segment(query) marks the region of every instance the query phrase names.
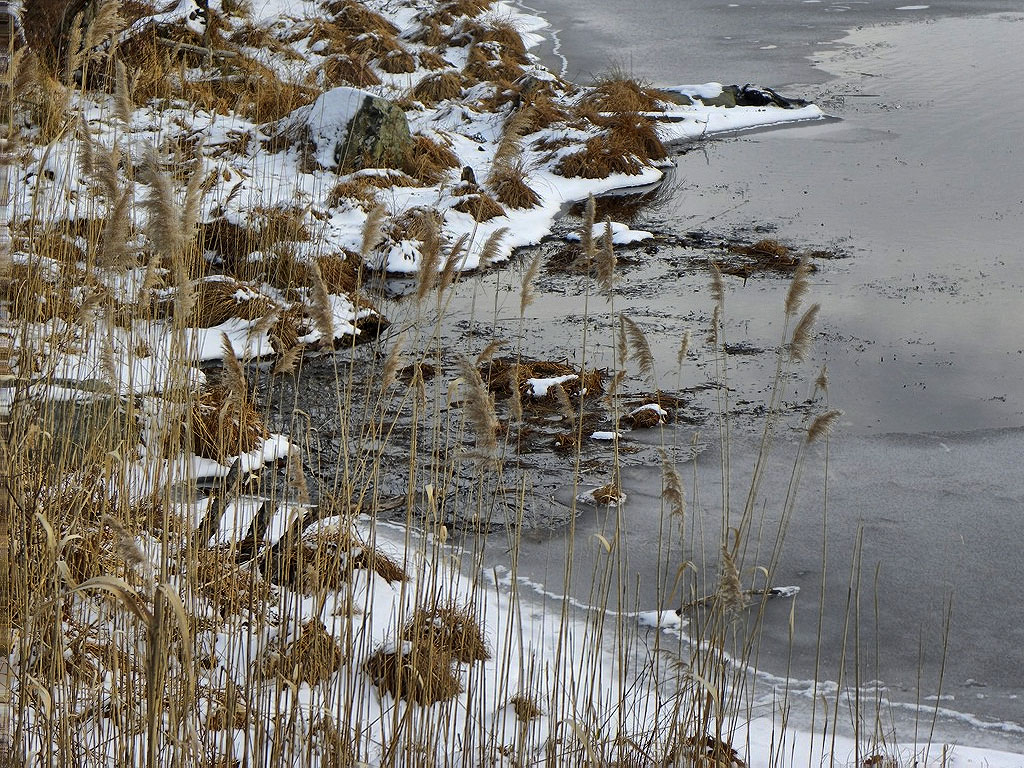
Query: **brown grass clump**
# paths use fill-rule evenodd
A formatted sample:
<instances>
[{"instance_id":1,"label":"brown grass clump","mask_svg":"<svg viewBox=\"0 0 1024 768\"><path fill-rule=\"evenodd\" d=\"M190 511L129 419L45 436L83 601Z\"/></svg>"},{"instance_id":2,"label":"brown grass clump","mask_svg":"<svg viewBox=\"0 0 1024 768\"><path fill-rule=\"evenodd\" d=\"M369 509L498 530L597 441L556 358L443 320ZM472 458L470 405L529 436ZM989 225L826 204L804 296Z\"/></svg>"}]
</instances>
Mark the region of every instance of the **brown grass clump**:
<instances>
[{"instance_id":1,"label":"brown grass clump","mask_svg":"<svg viewBox=\"0 0 1024 768\"><path fill-rule=\"evenodd\" d=\"M332 14L334 23L350 34L357 35L365 33L374 33L386 35L394 35L398 33L398 29L381 15L371 10L361 3L354 0L330 0L324 4L325 10Z\"/></svg>"},{"instance_id":2,"label":"brown grass clump","mask_svg":"<svg viewBox=\"0 0 1024 768\"><path fill-rule=\"evenodd\" d=\"M477 25L476 42L493 42L501 45L503 52L521 64L529 63L527 56L527 50L520 32L511 22L504 20L495 20L483 26Z\"/></svg>"},{"instance_id":3,"label":"brown grass clump","mask_svg":"<svg viewBox=\"0 0 1024 768\"><path fill-rule=\"evenodd\" d=\"M664 423L665 418L657 409L641 407L629 414L621 418L621 423L636 429L644 429L653 428Z\"/></svg>"},{"instance_id":4,"label":"brown grass clump","mask_svg":"<svg viewBox=\"0 0 1024 768\"><path fill-rule=\"evenodd\" d=\"M272 667L274 671L293 682L313 685L329 679L344 663L345 656L340 645L327 631L325 627L317 618L302 624L298 638L288 645Z\"/></svg>"},{"instance_id":5,"label":"brown grass clump","mask_svg":"<svg viewBox=\"0 0 1024 768\"><path fill-rule=\"evenodd\" d=\"M203 391L194 402L187 420L192 429L182 431L185 438L191 433L191 443L183 447L199 456L227 464L232 457L255 450L269 435L261 413L255 409L248 396L230 397L226 388L217 386Z\"/></svg>"},{"instance_id":6,"label":"brown grass clump","mask_svg":"<svg viewBox=\"0 0 1024 768\"><path fill-rule=\"evenodd\" d=\"M543 713L536 701L531 697L524 694L517 694L508 701L512 706L518 720L522 723L526 723L540 717Z\"/></svg>"},{"instance_id":7,"label":"brown grass clump","mask_svg":"<svg viewBox=\"0 0 1024 768\"><path fill-rule=\"evenodd\" d=\"M577 375L576 379L563 382L561 386L567 395L574 398L580 396L582 390L586 389L586 396L596 396L603 393L604 372L595 369L584 371L559 362L521 359L504 357L493 359L482 367L481 373L489 389L497 398L506 398L512 395L512 382L515 381L524 402L533 400L528 380L536 378L552 378L571 375ZM554 395L550 389L546 398L553 399Z\"/></svg>"},{"instance_id":8,"label":"brown grass clump","mask_svg":"<svg viewBox=\"0 0 1024 768\"><path fill-rule=\"evenodd\" d=\"M623 73L613 73L599 80L580 102L581 106L593 108L600 112L646 112L658 110L660 95L658 91Z\"/></svg>"},{"instance_id":9,"label":"brown grass clump","mask_svg":"<svg viewBox=\"0 0 1024 768\"><path fill-rule=\"evenodd\" d=\"M619 485L613 481L601 487L596 489L590 494L597 504L606 505L617 505L623 501L624 495Z\"/></svg>"},{"instance_id":10,"label":"brown grass clump","mask_svg":"<svg viewBox=\"0 0 1024 768\"><path fill-rule=\"evenodd\" d=\"M21 321L34 322L41 322L55 318L74 323L80 312L80 305L71 298L71 290L80 286L65 279L53 284L41 276L38 269L25 265L16 264L5 280L0 281L0 300L4 301L10 317Z\"/></svg>"},{"instance_id":11,"label":"brown grass clump","mask_svg":"<svg viewBox=\"0 0 1024 768\"><path fill-rule=\"evenodd\" d=\"M421 68L429 70L437 70L452 66L441 54L435 51L425 50L417 54L418 61Z\"/></svg>"},{"instance_id":12,"label":"brown grass clump","mask_svg":"<svg viewBox=\"0 0 1024 768\"><path fill-rule=\"evenodd\" d=\"M685 765L691 765L695 768L745 768L746 764L731 745L710 735L700 736L692 735L687 738L673 750L672 762L682 761Z\"/></svg>"},{"instance_id":13,"label":"brown grass clump","mask_svg":"<svg viewBox=\"0 0 1024 768\"><path fill-rule=\"evenodd\" d=\"M412 97L428 106L432 106L443 100L457 98L462 94L463 86L463 80L459 73L454 70L450 70L425 77L419 81L412 91Z\"/></svg>"},{"instance_id":14,"label":"brown grass clump","mask_svg":"<svg viewBox=\"0 0 1024 768\"><path fill-rule=\"evenodd\" d=\"M215 610L223 617L234 615L243 610L258 606L261 602L261 595L265 594L260 577L244 567L236 564L221 551L201 547L195 552L192 570L199 592L211 602Z\"/></svg>"},{"instance_id":15,"label":"brown grass clump","mask_svg":"<svg viewBox=\"0 0 1024 768\"><path fill-rule=\"evenodd\" d=\"M801 265L801 255L792 251L786 246L773 239L765 239L750 245L731 245L729 251L742 257L735 261L726 261L722 260L714 262L722 274L728 274L745 278L760 272L777 272L785 274L794 274ZM806 273L816 271L816 266L807 262L805 268Z\"/></svg>"},{"instance_id":16,"label":"brown grass clump","mask_svg":"<svg viewBox=\"0 0 1024 768\"><path fill-rule=\"evenodd\" d=\"M592 137L587 141L584 150L564 156L557 166L555 171L564 177L601 178L614 174L637 175L643 168L643 163L629 148L616 144L607 134Z\"/></svg>"},{"instance_id":17,"label":"brown grass clump","mask_svg":"<svg viewBox=\"0 0 1024 768\"><path fill-rule=\"evenodd\" d=\"M491 175L490 184L498 201L509 208L516 209L522 209L536 207L542 199L526 182L527 175L522 161L498 164Z\"/></svg>"},{"instance_id":18,"label":"brown grass clump","mask_svg":"<svg viewBox=\"0 0 1024 768\"><path fill-rule=\"evenodd\" d=\"M485 192L481 191L464 196L459 202L452 206L455 210L469 214L478 222L484 222L505 215L505 210L495 199Z\"/></svg>"},{"instance_id":19,"label":"brown grass clump","mask_svg":"<svg viewBox=\"0 0 1024 768\"><path fill-rule=\"evenodd\" d=\"M333 208L344 202L354 203L365 210L374 207L377 203L377 195L381 187L373 181L374 177L363 175L357 175L338 182L327 196L327 206Z\"/></svg>"},{"instance_id":20,"label":"brown grass clump","mask_svg":"<svg viewBox=\"0 0 1024 768\"><path fill-rule=\"evenodd\" d=\"M380 79L364 59L341 53L328 56L325 60L320 70L323 74L325 84L329 87L345 84L349 84L359 87L364 88L381 84Z\"/></svg>"},{"instance_id":21,"label":"brown grass clump","mask_svg":"<svg viewBox=\"0 0 1024 768\"><path fill-rule=\"evenodd\" d=\"M248 222L241 224L220 218L201 226L199 237L203 250L212 253L223 261L226 270L243 280L252 279L259 273L259 267L251 263L248 258L254 251L269 251L276 243L306 241L312 237L304 221L304 213L300 210L280 208L256 208L249 212Z\"/></svg>"},{"instance_id":22,"label":"brown grass clump","mask_svg":"<svg viewBox=\"0 0 1024 768\"><path fill-rule=\"evenodd\" d=\"M633 112L619 112L610 116L598 118L597 124L607 129L611 143L645 160L652 159L664 159L668 153L659 137L653 120Z\"/></svg>"},{"instance_id":23,"label":"brown grass clump","mask_svg":"<svg viewBox=\"0 0 1024 768\"><path fill-rule=\"evenodd\" d=\"M439 5L427 12L420 13L416 18L425 24L430 23L441 25L450 25L456 18L463 17L474 18L492 6L493 0L454 0Z\"/></svg>"},{"instance_id":24,"label":"brown grass clump","mask_svg":"<svg viewBox=\"0 0 1024 768\"><path fill-rule=\"evenodd\" d=\"M463 73L480 81L500 82L509 81L514 81L523 76L524 71L514 54L506 53L502 47L493 43L472 44L469 53L466 65L463 69Z\"/></svg>"},{"instance_id":25,"label":"brown grass clump","mask_svg":"<svg viewBox=\"0 0 1024 768\"><path fill-rule=\"evenodd\" d=\"M436 184L445 178L450 170L459 167L459 159L452 150L440 143L426 136L416 135L403 163L403 170L411 177L416 179L424 184L431 185Z\"/></svg>"},{"instance_id":26,"label":"brown grass clump","mask_svg":"<svg viewBox=\"0 0 1024 768\"><path fill-rule=\"evenodd\" d=\"M469 607L446 606L428 610L418 607L412 619L403 630L401 640L411 642L415 648L428 645L462 663L471 663L490 659L491 655L479 623Z\"/></svg>"},{"instance_id":27,"label":"brown grass clump","mask_svg":"<svg viewBox=\"0 0 1024 768\"><path fill-rule=\"evenodd\" d=\"M347 49L351 55L360 56L377 59L382 59L388 55L404 50L392 34L386 34L370 32L362 34L350 40Z\"/></svg>"},{"instance_id":28,"label":"brown grass clump","mask_svg":"<svg viewBox=\"0 0 1024 768\"><path fill-rule=\"evenodd\" d=\"M398 48L377 59L378 66L384 71L393 74L402 74L414 72L417 68L417 62L416 57L403 48Z\"/></svg>"},{"instance_id":29,"label":"brown grass clump","mask_svg":"<svg viewBox=\"0 0 1024 768\"><path fill-rule=\"evenodd\" d=\"M385 232L391 239L396 240L406 239L424 241L437 238L443 219L443 214L435 208L422 206L416 206L391 219L385 227Z\"/></svg>"},{"instance_id":30,"label":"brown grass clump","mask_svg":"<svg viewBox=\"0 0 1024 768\"><path fill-rule=\"evenodd\" d=\"M431 46L446 46L448 37L441 24L434 19L425 17L421 20L420 27L413 32L407 35L407 39L413 42Z\"/></svg>"},{"instance_id":31,"label":"brown grass clump","mask_svg":"<svg viewBox=\"0 0 1024 768\"><path fill-rule=\"evenodd\" d=\"M346 528L332 528L321 532L313 539L303 543L293 552L280 572L272 575L272 580L296 586L311 594L323 589L338 589L344 584L351 583L354 571L372 571L389 583L399 583L407 581L409 577L404 567L382 551L364 542L352 531Z\"/></svg>"},{"instance_id":32,"label":"brown grass clump","mask_svg":"<svg viewBox=\"0 0 1024 768\"><path fill-rule=\"evenodd\" d=\"M276 303L263 295L255 288L232 279L218 276L199 282L196 292L196 300L188 317L184 319L185 324L193 327L208 328L219 325L232 318L240 318L251 321L264 316L278 308Z\"/></svg>"},{"instance_id":33,"label":"brown grass clump","mask_svg":"<svg viewBox=\"0 0 1024 768\"><path fill-rule=\"evenodd\" d=\"M412 703L428 706L455 698L462 690L462 684L453 671L454 658L429 643L419 644L404 641L398 649L382 647L375 651L364 663L364 670L377 687L397 698L402 698Z\"/></svg>"}]
</instances>

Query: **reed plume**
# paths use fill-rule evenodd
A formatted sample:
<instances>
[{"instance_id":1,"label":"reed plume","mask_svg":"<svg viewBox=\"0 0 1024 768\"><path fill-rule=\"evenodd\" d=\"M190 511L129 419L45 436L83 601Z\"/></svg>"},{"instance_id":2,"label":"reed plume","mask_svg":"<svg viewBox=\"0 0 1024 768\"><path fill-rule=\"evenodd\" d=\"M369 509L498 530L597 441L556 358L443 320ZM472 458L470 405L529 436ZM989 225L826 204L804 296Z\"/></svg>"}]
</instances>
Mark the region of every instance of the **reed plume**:
<instances>
[{"instance_id":1,"label":"reed plume","mask_svg":"<svg viewBox=\"0 0 1024 768\"><path fill-rule=\"evenodd\" d=\"M452 246L446 258L438 279L438 284L439 290L444 291L452 285L464 262L463 257L468 245L469 239L469 234L463 234Z\"/></svg>"},{"instance_id":2,"label":"reed plume","mask_svg":"<svg viewBox=\"0 0 1024 768\"><path fill-rule=\"evenodd\" d=\"M541 259L539 253L530 263L523 278L521 290L520 305L520 318L525 317L526 310L533 302L535 298L533 282L539 271Z\"/></svg>"},{"instance_id":3,"label":"reed plume","mask_svg":"<svg viewBox=\"0 0 1024 768\"><path fill-rule=\"evenodd\" d=\"M181 209L176 201L173 187L170 177L160 168L160 160L155 147L151 145L145 150L141 176L143 181L151 188L142 205L147 214L147 233L157 252L166 257L170 257L184 249L185 235L182 226L183 219Z\"/></svg>"},{"instance_id":4,"label":"reed plume","mask_svg":"<svg viewBox=\"0 0 1024 768\"><path fill-rule=\"evenodd\" d=\"M231 341L226 333L221 333L221 348L223 364L222 374L225 393L225 408L233 408L240 410L244 406L248 390L245 375L241 365L237 358Z\"/></svg>"},{"instance_id":5,"label":"reed plume","mask_svg":"<svg viewBox=\"0 0 1024 768\"><path fill-rule=\"evenodd\" d=\"M793 316L798 310L801 302L809 288L810 262L805 258L801 258L793 275L786 297L784 307L787 317Z\"/></svg>"},{"instance_id":6,"label":"reed plume","mask_svg":"<svg viewBox=\"0 0 1024 768\"><path fill-rule=\"evenodd\" d=\"M614 287L616 258L612 241L612 231L610 219L606 217L605 224L605 234L601 247L596 256L597 278L598 284L606 296L610 297Z\"/></svg>"},{"instance_id":7,"label":"reed plume","mask_svg":"<svg viewBox=\"0 0 1024 768\"><path fill-rule=\"evenodd\" d=\"M827 366L823 365L820 370L814 384L816 390L827 394L828 391L829 381Z\"/></svg>"},{"instance_id":8,"label":"reed plume","mask_svg":"<svg viewBox=\"0 0 1024 768\"><path fill-rule=\"evenodd\" d=\"M365 221L362 230L360 255L366 259L383 237L383 223L386 216L386 211L385 207L381 205L377 205L370 210Z\"/></svg>"},{"instance_id":9,"label":"reed plume","mask_svg":"<svg viewBox=\"0 0 1024 768\"><path fill-rule=\"evenodd\" d=\"M596 211L596 202L593 195L589 195L585 209L583 224L580 232L581 240L581 246L584 257L587 261L594 255L593 228L595 223Z\"/></svg>"},{"instance_id":10,"label":"reed plume","mask_svg":"<svg viewBox=\"0 0 1024 768\"><path fill-rule=\"evenodd\" d=\"M680 367L686 359L688 354L692 339L691 331L688 328L683 334L677 355L677 363Z\"/></svg>"},{"instance_id":11,"label":"reed plume","mask_svg":"<svg viewBox=\"0 0 1024 768\"><path fill-rule=\"evenodd\" d=\"M128 78L127 69L123 61L118 59L115 64L114 116L125 125L130 124L134 110L131 97L131 89Z\"/></svg>"},{"instance_id":12,"label":"reed plume","mask_svg":"<svg viewBox=\"0 0 1024 768\"><path fill-rule=\"evenodd\" d=\"M842 416L842 412L838 410L830 410L816 417L807 431L806 442L812 443L830 434L838 420Z\"/></svg>"},{"instance_id":13,"label":"reed plume","mask_svg":"<svg viewBox=\"0 0 1024 768\"><path fill-rule=\"evenodd\" d=\"M729 548L723 545L719 584L715 596L726 612L737 612L746 606L747 599L742 584L738 568L733 555Z\"/></svg>"},{"instance_id":14,"label":"reed plume","mask_svg":"<svg viewBox=\"0 0 1024 768\"><path fill-rule=\"evenodd\" d=\"M795 361L802 362L808 354L813 334L813 327L820 309L820 304L814 304L802 315L794 330L790 346L790 358Z\"/></svg>"},{"instance_id":15,"label":"reed plume","mask_svg":"<svg viewBox=\"0 0 1024 768\"><path fill-rule=\"evenodd\" d=\"M663 485L662 499L667 503L670 514L680 520L684 519L686 510L685 489L683 482L674 464L670 459L668 453L663 449L661 450Z\"/></svg>"},{"instance_id":16,"label":"reed plume","mask_svg":"<svg viewBox=\"0 0 1024 768\"><path fill-rule=\"evenodd\" d=\"M312 259L308 266L311 282L311 302L312 314L315 325L320 335L320 347L329 347L333 345L335 332L333 317L333 311L328 290L318 263Z\"/></svg>"},{"instance_id":17,"label":"reed plume","mask_svg":"<svg viewBox=\"0 0 1024 768\"><path fill-rule=\"evenodd\" d=\"M479 372L472 362L461 355L458 360L458 368L466 390L464 402L466 420L476 437L477 447L487 456L493 456L497 448L497 434L499 425L487 387L483 381Z\"/></svg>"},{"instance_id":18,"label":"reed plume","mask_svg":"<svg viewBox=\"0 0 1024 768\"><path fill-rule=\"evenodd\" d=\"M633 360L638 364L641 374L649 379L653 385L655 378L655 363L649 342L642 330L633 320L624 314L620 313L620 327L624 327L626 336L633 351Z\"/></svg>"},{"instance_id":19,"label":"reed plume","mask_svg":"<svg viewBox=\"0 0 1024 768\"><path fill-rule=\"evenodd\" d=\"M713 299L717 307L724 307L725 295L723 278L720 269L716 263L710 262L709 267L712 278L711 291Z\"/></svg>"},{"instance_id":20,"label":"reed plume","mask_svg":"<svg viewBox=\"0 0 1024 768\"><path fill-rule=\"evenodd\" d=\"M417 303L421 303L437 284L441 256L440 251L440 241L435 224L432 218L428 217L425 221L426 231L426 236L422 243L420 263L417 272L417 280L415 296Z\"/></svg>"},{"instance_id":21,"label":"reed plume","mask_svg":"<svg viewBox=\"0 0 1024 768\"><path fill-rule=\"evenodd\" d=\"M508 343L502 339L493 339L476 358L476 363L478 366L490 361L493 357L501 348Z\"/></svg>"},{"instance_id":22,"label":"reed plume","mask_svg":"<svg viewBox=\"0 0 1024 768\"><path fill-rule=\"evenodd\" d=\"M393 344L383 365L381 377L381 390L387 390L396 380L405 340L405 333L400 333Z\"/></svg>"},{"instance_id":23,"label":"reed plume","mask_svg":"<svg viewBox=\"0 0 1024 768\"><path fill-rule=\"evenodd\" d=\"M483 247L480 252L478 264L478 269L485 269L495 260L499 253L503 241L509 230L504 226L491 233L486 240Z\"/></svg>"}]
</instances>

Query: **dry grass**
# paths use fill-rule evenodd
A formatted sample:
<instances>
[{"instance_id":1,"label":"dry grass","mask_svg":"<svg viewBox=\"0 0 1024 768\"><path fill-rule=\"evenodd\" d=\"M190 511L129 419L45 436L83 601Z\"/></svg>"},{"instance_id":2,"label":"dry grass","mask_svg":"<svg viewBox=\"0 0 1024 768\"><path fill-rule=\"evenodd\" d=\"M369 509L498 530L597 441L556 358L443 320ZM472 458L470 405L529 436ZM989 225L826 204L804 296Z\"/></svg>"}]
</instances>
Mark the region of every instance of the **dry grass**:
<instances>
[{"instance_id":1,"label":"dry grass","mask_svg":"<svg viewBox=\"0 0 1024 768\"><path fill-rule=\"evenodd\" d=\"M343 53L331 54L326 58L321 69L325 85L329 87L344 84L348 84L362 88L372 87L380 84L380 79L365 59L348 55Z\"/></svg>"},{"instance_id":2,"label":"dry grass","mask_svg":"<svg viewBox=\"0 0 1024 768\"><path fill-rule=\"evenodd\" d=\"M181 448L202 457L211 459L228 464L231 458L255 450L270 436L262 415L253 405L247 397L232 397L224 387L213 387L200 392L192 405L187 419L189 428L181 434L186 442Z\"/></svg>"},{"instance_id":3,"label":"dry grass","mask_svg":"<svg viewBox=\"0 0 1024 768\"><path fill-rule=\"evenodd\" d=\"M520 160L504 163L496 166L489 179L489 183L497 200L507 208L516 209L524 209L536 207L541 201L540 196L526 183L527 175L524 163Z\"/></svg>"},{"instance_id":4,"label":"dry grass","mask_svg":"<svg viewBox=\"0 0 1024 768\"><path fill-rule=\"evenodd\" d=\"M475 43L470 47L466 66L462 69L463 74L479 81L500 82L509 82L514 81L523 76L524 71L516 56L505 51L503 47L494 43Z\"/></svg>"},{"instance_id":5,"label":"dry grass","mask_svg":"<svg viewBox=\"0 0 1024 768\"><path fill-rule=\"evenodd\" d=\"M444 100L458 98L463 92L463 77L453 69L445 72L427 76L418 82L411 92L412 97L428 106L433 106Z\"/></svg>"},{"instance_id":6,"label":"dry grass","mask_svg":"<svg viewBox=\"0 0 1024 768\"><path fill-rule=\"evenodd\" d=\"M481 373L490 390L498 398L512 397L512 382L515 382L524 403L535 400L531 395L529 379L540 378L552 378L573 375L577 375L576 379L563 382L561 386L569 397L576 398L586 389L586 397L598 396L603 393L605 373L595 369L585 371L565 363L504 357L493 359L482 366ZM554 395L550 390L546 399L554 399Z\"/></svg>"},{"instance_id":7,"label":"dry grass","mask_svg":"<svg viewBox=\"0 0 1024 768\"><path fill-rule=\"evenodd\" d=\"M325 10L332 14L334 23L352 35L358 35L366 33L373 33L385 35L396 35L399 31L393 24L380 15L355 0L330 0L324 4Z\"/></svg>"},{"instance_id":8,"label":"dry grass","mask_svg":"<svg viewBox=\"0 0 1024 768\"><path fill-rule=\"evenodd\" d=\"M427 70L438 70L446 67L450 67L451 63L446 60L441 52L426 50L418 52L417 57L420 67Z\"/></svg>"},{"instance_id":9,"label":"dry grass","mask_svg":"<svg viewBox=\"0 0 1024 768\"><path fill-rule=\"evenodd\" d=\"M583 150L566 155L559 162L555 171L566 178L579 177L591 179L605 178L613 174L635 175L640 173L644 166L643 161L632 152L629 147L615 143L607 133L588 139Z\"/></svg>"},{"instance_id":10,"label":"dry grass","mask_svg":"<svg viewBox=\"0 0 1024 768\"><path fill-rule=\"evenodd\" d=\"M505 215L505 210L495 199L485 192L479 191L464 196L451 208L455 210L469 214L478 222L484 222Z\"/></svg>"},{"instance_id":11,"label":"dry grass","mask_svg":"<svg viewBox=\"0 0 1024 768\"><path fill-rule=\"evenodd\" d=\"M219 325L232 318L255 320L265 316L278 309L277 303L261 294L256 286L242 283L234 279L222 277L214 277L199 282L195 294L195 302L188 316L183 319L184 324L192 327L209 328ZM171 301L168 308L175 308L175 303Z\"/></svg>"},{"instance_id":12,"label":"dry grass","mask_svg":"<svg viewBox=\"0 0 1024 768\"><path fill-rule=\"evenodd\" d=\"M443 655L447 655L462 663L470 663L491 659L491 654L480 626L471 608L465 607L445 606L430 610L418 608L413 617L403 630L401 640L411 643L415 647L430 646Z\"/></svg>"},{"instance_id":13,"label":"dry grass","mask_svg":"<svg viewBox=\"0 0 1024 768\"><path fill-rule=\"evenodd\" d=\"M396 698L425 706L452 699L462 691L462 684L453 669L454 661L452 657L430 644L403 643L400 649L383 647L374 652L364 663L364 670L376 686Z\"/></svg>"},{"instance_id":14,"label":"dry grass","mask_svg":"<svg viewBox=\"0 0 1024 768\"><path fill-rule=\"evenodd\" d=\"M639 81L620 72L614 72L599 80L580 101L580 105L586 109L595 109L600 112L647 112L657 110L662 97L660 92Z\"/></svg>"},{"instance_id":15,"label":"dry grass","mask_svg":"<svg viewBox=\"0 0 1024 768\"><path fill-rule=\"evenodd\" d=\"M459 167L459 160L453 151L439 142L426 136L416 135L403 163L403 169L409 176L426 185L434 185L446 178L451 170Z\"/></svg>"},{"instance_id":16,"label":"dry grass","mask_svg":"<svg viewBox=\"0 0 1024 768\"><path fill-rule=\"evenodd\" d=\"M280 655L269 664L267 671L271 674L278 674L294 683L305 683L313 685L329 680L333 675L345 662L345 655L338 641L328 633L322 622L315 619L301 625L299 636L285 647Z\"/></svg>"},{"instance_id":17,"label":"dry grass","mask_svg":"<svg viewBox=\"0 0 1024 768\"><path fill-rule=\"evenodd\" d=\"M417 60L415 56L403 48L399 48L385 54L377 59L377 64L383 71L393 74L413 73L417 68Z\"/></svg>"}]
</instances>

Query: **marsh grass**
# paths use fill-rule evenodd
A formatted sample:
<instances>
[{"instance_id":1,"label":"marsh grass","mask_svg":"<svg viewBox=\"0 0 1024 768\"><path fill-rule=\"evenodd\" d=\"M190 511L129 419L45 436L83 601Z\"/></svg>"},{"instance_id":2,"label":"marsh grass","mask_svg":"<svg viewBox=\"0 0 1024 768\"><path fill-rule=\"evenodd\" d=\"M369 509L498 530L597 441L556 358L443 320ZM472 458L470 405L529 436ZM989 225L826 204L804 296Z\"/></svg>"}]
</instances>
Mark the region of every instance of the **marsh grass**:
<instances>
[{"instance_id":1,"label":"marsh grass","mask_svg":"<svg viewBox=\"0 0 1024 768\"><path fill-rule=\"evenodd\" d=\"M678 557L699 547L690 524L702 509L697 484L684 484L670 433L657 410L619 413L619 389L639 380L663 405L657 362L642 322L614 312L616 253L591 237L596 205L588 205L581 249L596 278L585 281L584 316L604 300L609 339L584 336L572 364L539 359L525 332L542 262L531 260L518 287L520 335L472 341L477 355L448 348L444 314L459 284L467 241L444 242L436 214L423 208L390 215L376 205L394 183L433 183L458 165L452 152L423 135L400 173L340 177L330 196L369 210L362 242L344 254L300 251L318 236L308 209L256 206L243 223L215 215L200 223L202 177L186 159L196 146L127 148L122 159L95 150L86 167L98 190L89 216L68 221L47 210L28 222L5 222L0 287L9 355L0 380L11 404L0 426L0 643L9 660L0 677L0 731L15 764L66 765L643 765L738 766L744 745L732 739L751 715L763 599L752 578L780 558L781 538L762 549L751 526L765 464L759 463L743 511L730 507L729 441L723 440L721 521L699 579ZM107 56L93 51L118 25L109 7L95 29L79 23L69 60L38 71L26 58L8 69L2 105L7 128L30 113L46 148L79 130L68 110L80 66L85 87L107 87L117 110L164 98L270 121L313 99L315 87L283 81L243 50L272 40L282 56L289 43L255 27L213 42L234 55L218 65L223 79L187 81L196 53L144 37ZM609 526L588 542L574 540L588 429L597 418L661 430L664 508L656 556L663 564L662 607L699 601L686 642L640 628L627 548L629 530L618 440L589 497L606 512ZM557 602L557 626L533 646L517 563L527 517L539 500L517 451L541 418L573 479L565 583L580 575L590 586L586 611L567 594ZM567 177L633 173L664 152L644 115L658 100L648 88L621 78L602 82L576 115L604 131L561 165ZM405 332L371 349L336 333L330 297L345 292L356 304L366 286L362 266L379 246L402 236L421 242L424 256L413 297L391 307ZM327 3L330 19L311 22L330 54L326 80L351 82L371 60L386 71L406 72L412 56L388 21L352 0ZM536 202L522 159L522 138L568 116L544 94L516 93L520 101L484 189L464 187L459 209L481 222ZM492 5L486 0L457 0L420 15L426 40L443 26L472 40L466 73L501 83L521 75L525 50L517 30L499 21L471 22ZM199 377L189 332L237 319L268 328L275 355L252 360L223 337L221 361ZM816 305L798 317L807 271L798 268L787 303L775 382L809 356ZM718 272L712 278L714 352L724 390L729 362L721 325L726 292ZM487 567L488 532L508 543L508 589L495 589ZM413 96L425 102L459 97L465 83L445 71ZM292 445L282 467L251 460L275 432ZM114 302L99 278L138 276L135 301ZM808 426L806 445L826 441L839 416L823 406ZM785 409L773 389L761 450L766 457ZM159 363L160 380L135 388L120 366ZM90 373L72 380L56 367L60 355L83 353ZM315 375L321 391L313 419L296 383ZM591 572L575 574L573 553L592 547ZM538 398L529 379L570 376ZM595 346L613 349L611 371L594 367ZM141 233L125 226L126 209L146 213ZM491 260L504 233L498 229L484 247L481 264ZM198 458L216 463L216 473L200 477ZM721 434L728 438L728 399L722 399ZM793 464L793 493L806 452ZM839 700L822 727L834 730ZM265 295L274 287L294 306ZM392 604L387 622L373 614Z\"/></svg>"}]
</instances>

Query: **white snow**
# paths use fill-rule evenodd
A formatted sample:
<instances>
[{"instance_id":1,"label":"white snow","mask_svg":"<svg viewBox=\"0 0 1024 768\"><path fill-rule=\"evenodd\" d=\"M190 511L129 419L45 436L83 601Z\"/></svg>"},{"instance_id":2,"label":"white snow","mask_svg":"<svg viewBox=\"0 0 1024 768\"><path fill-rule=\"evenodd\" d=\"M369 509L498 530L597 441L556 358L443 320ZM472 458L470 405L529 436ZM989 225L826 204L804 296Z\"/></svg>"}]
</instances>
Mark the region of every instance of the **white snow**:
<instances>
[{"instance_id":1,"label":"white snow","mask_svg":"<svg viewBox=\"0 0 1024 768\"><path fill-rule=\"evenodd\" d=\"M609 222L612 234L612 244L617 245L625 245L653 238L653 233L645 230L633 230L626 224L613 221ZM595 239L604 237L606 233L606 223L594 223L592 230L592 235ZM581 238L580 234L574 232L566 235L565 239L570 241L579 242Z\"/></svg>"}]
</instances>

